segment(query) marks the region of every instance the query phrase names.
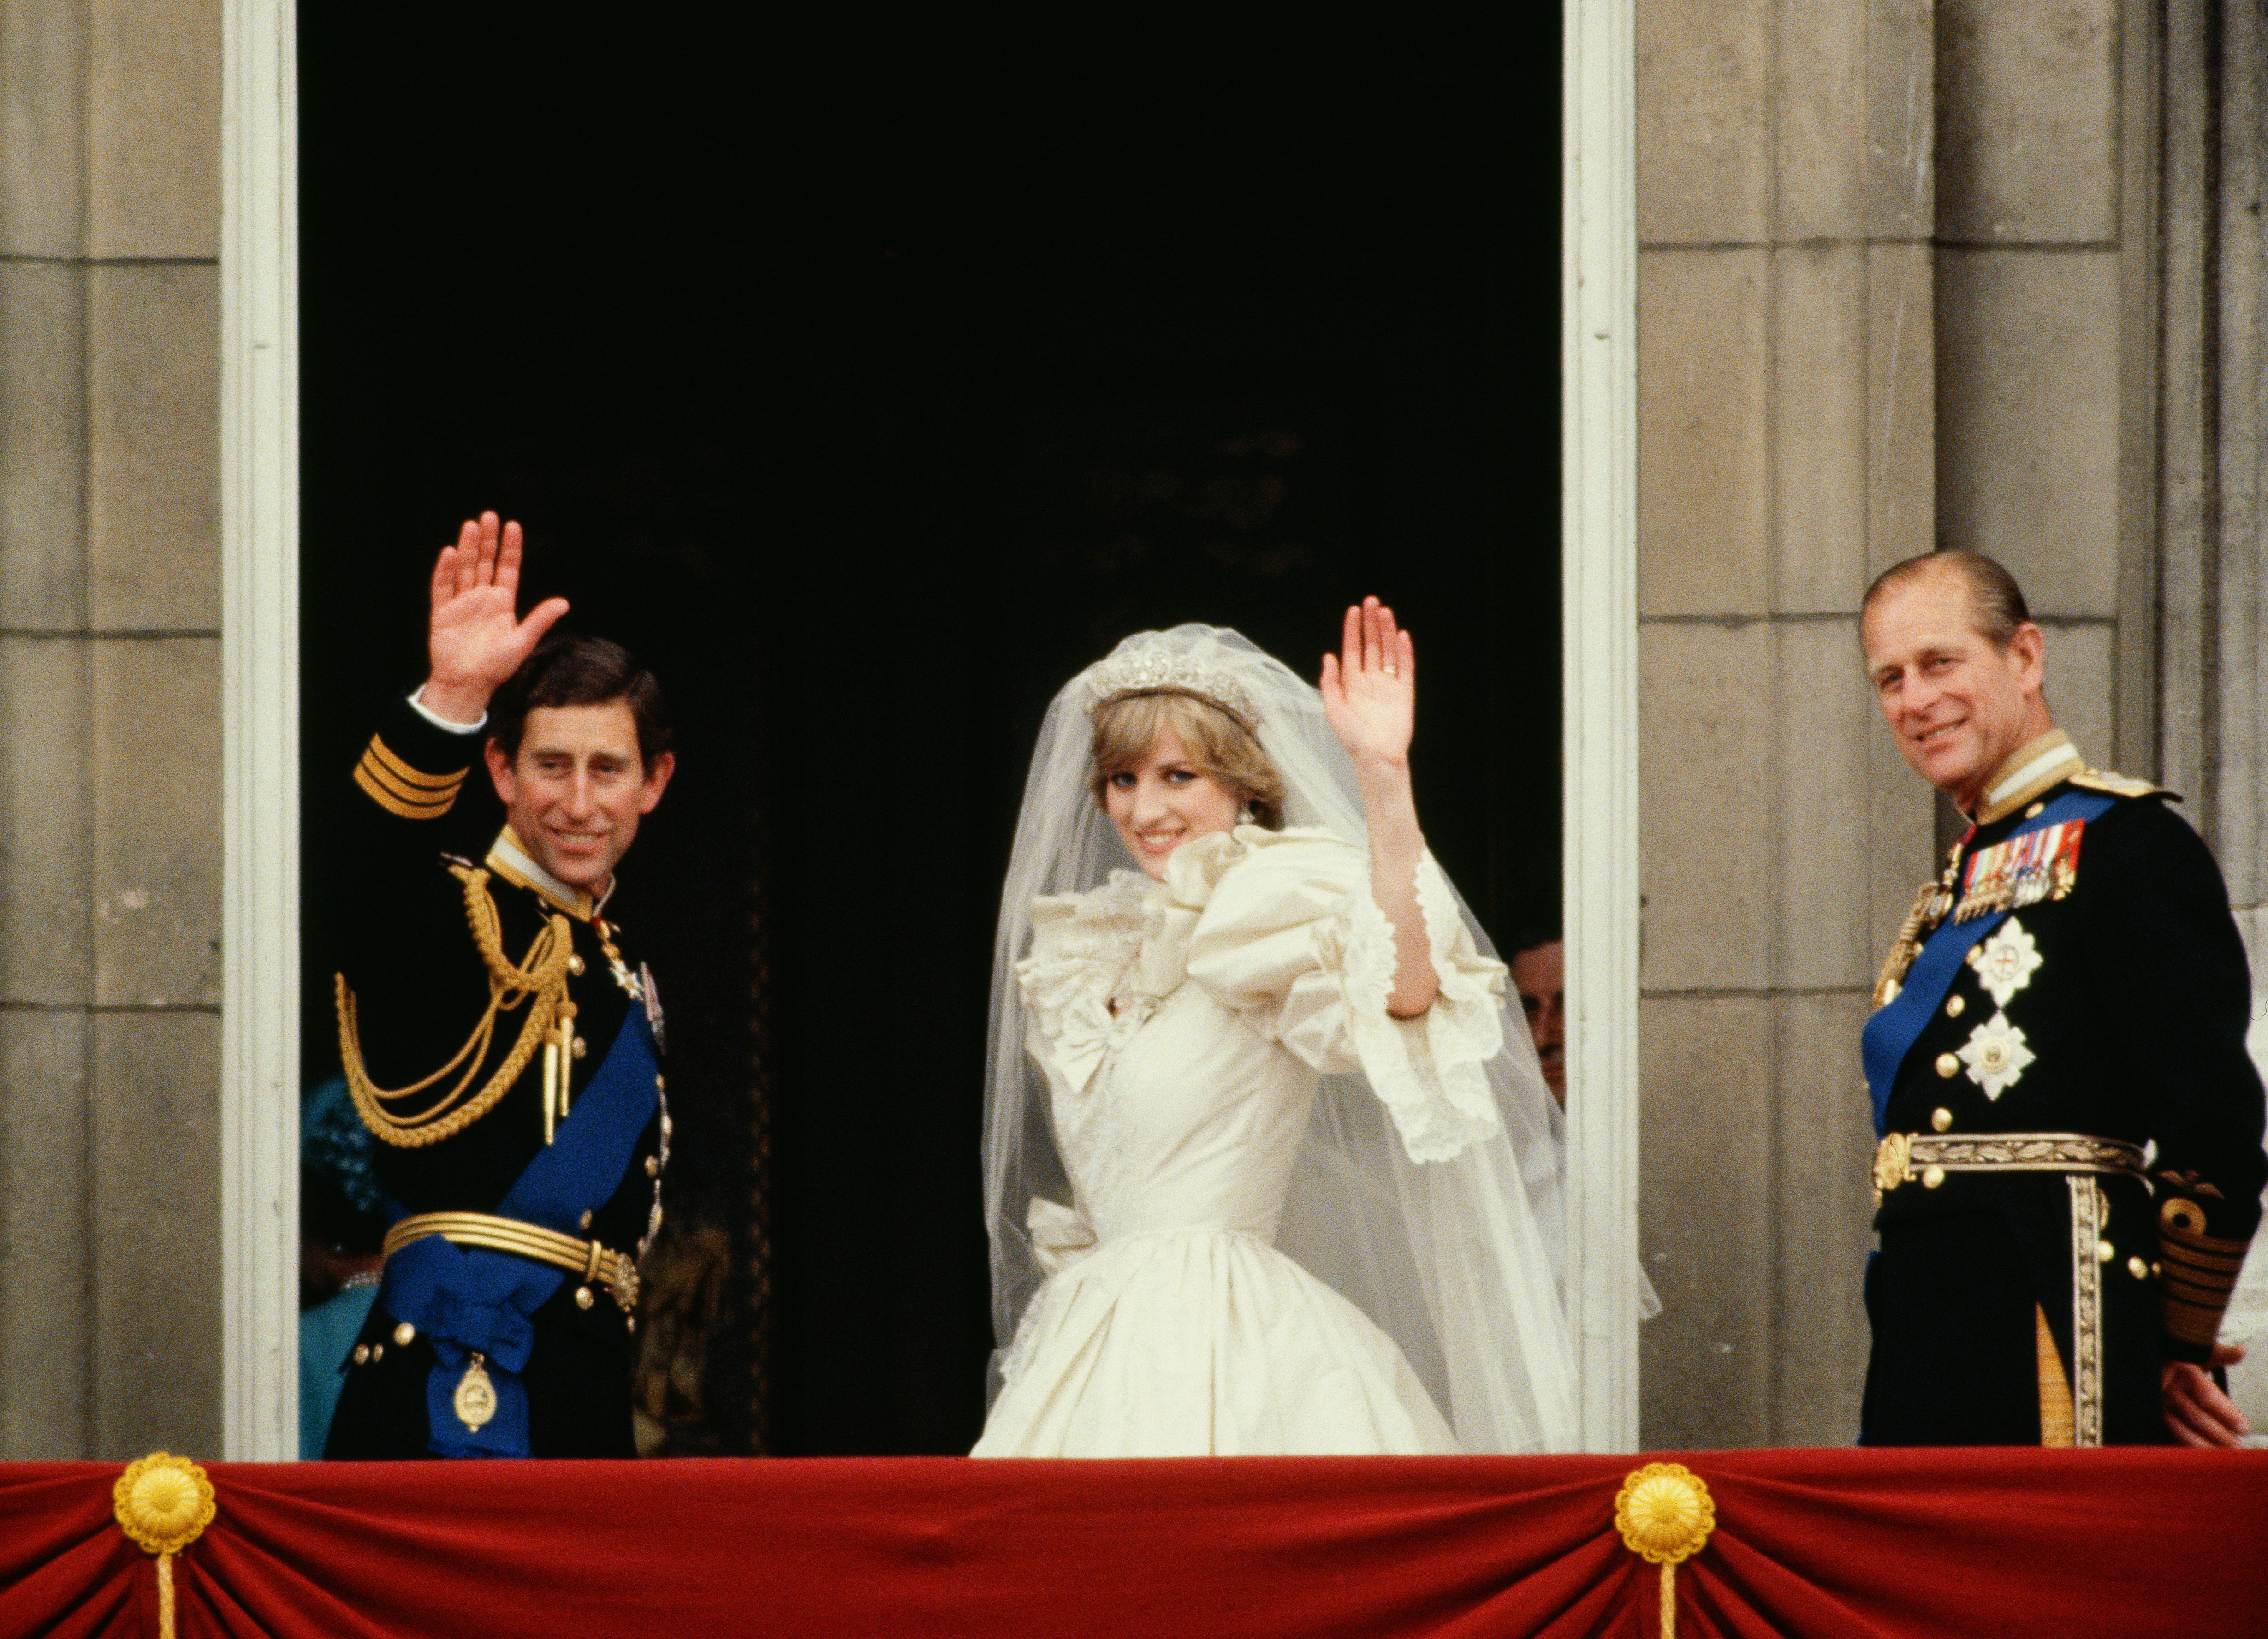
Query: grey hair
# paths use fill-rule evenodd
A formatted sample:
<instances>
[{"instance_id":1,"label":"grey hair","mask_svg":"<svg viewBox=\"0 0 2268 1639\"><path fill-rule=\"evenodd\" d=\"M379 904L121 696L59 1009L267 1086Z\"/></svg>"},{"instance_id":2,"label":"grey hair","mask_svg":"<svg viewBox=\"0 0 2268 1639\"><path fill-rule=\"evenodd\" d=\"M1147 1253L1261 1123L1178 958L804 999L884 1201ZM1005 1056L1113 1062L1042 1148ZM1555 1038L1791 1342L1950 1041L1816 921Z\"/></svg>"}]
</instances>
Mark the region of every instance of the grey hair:
<instances>
[{"instance_id":1,"label":"grey hair","mask_svg":"<svg viewBox=\"0 0 2268 1639\"><path fill-rule=\"evenodd\" d=\"M2006 650L2020 627L2032 621L2024 596L2014 576L1998 561L1984 554L1963 548L1945 548L1911 557L1884 570L1868 587L1861 602L1861 621L1879 596L1907 584L1935 568L1957 575L1969 591L1974 629L1999 650Z\"/></svg>"}]
</instances>

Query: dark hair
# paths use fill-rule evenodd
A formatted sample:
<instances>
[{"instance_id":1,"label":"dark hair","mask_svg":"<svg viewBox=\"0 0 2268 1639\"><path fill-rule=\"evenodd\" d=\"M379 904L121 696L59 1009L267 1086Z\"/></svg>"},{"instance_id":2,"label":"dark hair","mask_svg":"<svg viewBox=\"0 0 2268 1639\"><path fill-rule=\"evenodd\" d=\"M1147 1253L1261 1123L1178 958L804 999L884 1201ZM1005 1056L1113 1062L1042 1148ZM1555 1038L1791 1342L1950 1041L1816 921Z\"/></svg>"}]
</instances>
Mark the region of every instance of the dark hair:
<instances>
[{"instance_id":1,"label":"dark hair","mask_svg":"<svg viewBox=\"0 0 2268 1639\"><path fill-rule=\"evenodd\" d=\"M624 649L608 640L554 630L494 695L490 706L490 738L509 759L517 756L529 710L540 708L605 704L619 700L629 705L636 724L642 767L650 773L659 757L671 750L673 736L658 680Z\"/></svg>"},{"instance_id":2,"label":"dark hair","mask_svg":"<svg viewBox=\"0 0 2268 1639\"><path fill-rule=\"evenodd\" d=\"M1911 557L1883 571L1869 586L1861 603L1861 618L1880 594L1906 584L1935 567L1959 576L1969 590L1974 629L1999 650L2007 650L2020 626L2032 620L2024 597L2014 576L1996 560L1982 553L1961 548L1946 548Z\"/></svg>"},{"instance_id":3,"label":"dark hair","mask_svg":"<svg viewBox=\"0 0 2268 1639\"><path fill-rule=\"evenodd\" d=\"M1557 920L1535 920L1514 925L1500 950L1508 959L1549 944L1563 943L1562 929Z\"/></svg>"}]
</instances>

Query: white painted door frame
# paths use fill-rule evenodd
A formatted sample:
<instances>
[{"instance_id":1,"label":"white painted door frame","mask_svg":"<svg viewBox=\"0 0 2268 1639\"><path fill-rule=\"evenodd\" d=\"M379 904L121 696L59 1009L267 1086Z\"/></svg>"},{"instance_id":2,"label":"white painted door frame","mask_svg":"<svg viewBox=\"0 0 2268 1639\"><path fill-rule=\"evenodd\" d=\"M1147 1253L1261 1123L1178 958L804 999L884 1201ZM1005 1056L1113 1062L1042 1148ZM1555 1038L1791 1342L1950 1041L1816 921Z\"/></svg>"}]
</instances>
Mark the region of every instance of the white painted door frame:
<instances>
[{"instance_id":1,"label":"white painted door frame","mask_svg":"<svg viewBox=\"0 0 2268 1639\"><path fill-rule=\"evenodd\" d=\"M225 864L222 1147L225 1444L232 1460L285 1460L297 1453L297 1166L298 1118L298 510L295 29L291 0L226 0L224 19L221 424ZM1570 1282L1583 1385L1583 1444L1593 1450L1631 1451L1638 1442L1637 1328L1629 1297L1637 1260L1637 828L1635 264L1632 0L1568 0L1564 33L1563 325L1564 825L1570 1081Z\"/></svg>"},{"instance_id":2,"label":"white painted door frame","mask_svg":"<svg viewBox=\"0 0 2268 1639\"><path fill-rule=\"evenodd\" d=\"M1563 900L1566 945L1570 1300L1576 1326L1585 1449L1631 1452L1638 1443L1638 1322L1632 1298L1638 1264L1638 968L1636 284L1633 0L1566 0L1564 27L1562 405L1563 706Z\"/></svg>"},{"instance_id":3,"label":"white painted door frame","mask_svg":"<svg viewBox=\"0 0 2268 1639\"><path fill-rule=\"evenodd\" d=\"M295 28L291 0L224 0L220 306L224 900L221 1088L224 1444L231 1460L288 1460L298 1454L298 410Z\"/></svg>"}]
</instances>

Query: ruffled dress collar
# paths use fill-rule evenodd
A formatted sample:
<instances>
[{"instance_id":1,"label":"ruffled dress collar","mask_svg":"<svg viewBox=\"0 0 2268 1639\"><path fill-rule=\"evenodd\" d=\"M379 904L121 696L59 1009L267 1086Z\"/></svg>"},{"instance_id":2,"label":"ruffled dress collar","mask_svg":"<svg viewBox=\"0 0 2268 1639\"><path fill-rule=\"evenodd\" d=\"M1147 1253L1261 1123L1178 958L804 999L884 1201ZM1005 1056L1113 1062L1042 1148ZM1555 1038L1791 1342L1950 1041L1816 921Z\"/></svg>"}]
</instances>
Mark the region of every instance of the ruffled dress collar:
<instances>
[{"instance_id":1,"label":"ruffled dress collar","mask_svg":"<svg viewBox=\"0 0 2268 1639\"><path fill-rule=\"evenodd\" d=\"M1115 870L1102 885L1081 893L1042 896L1034 901L1032 949L1016 966L1035 1050L1043 1053L1073 1090L1086 1089L1101 1066L1186 979L1189 953L1198 918L1222 875L1248 852L1251 841L1274 834L1241 827L1190 841L1169 856L1163 882L1133 871Z\"/></svg>"}]
</instances>

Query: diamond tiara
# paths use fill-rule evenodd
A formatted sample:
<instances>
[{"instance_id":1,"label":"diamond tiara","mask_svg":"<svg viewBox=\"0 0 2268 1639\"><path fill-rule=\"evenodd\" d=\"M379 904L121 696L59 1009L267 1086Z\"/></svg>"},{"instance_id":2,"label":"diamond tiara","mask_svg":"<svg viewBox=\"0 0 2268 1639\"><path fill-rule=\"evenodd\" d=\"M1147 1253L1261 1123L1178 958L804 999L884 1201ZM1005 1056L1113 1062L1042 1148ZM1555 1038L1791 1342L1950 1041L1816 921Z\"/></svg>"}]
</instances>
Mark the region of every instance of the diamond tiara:
<instances>
[{"instance_id":1,"label":"diamond tiara","mask_svg":"<svg viewBox=\"0 0 2268 1639\"><path fill-rule=\"evenodd\" d=\"M1090 695L1089 715L1116 698L1144 693L1174 692L1191 694L1226 710L1248 730L1255 726L1256 716L1244 690L1226 669L1206 665L1192 655L1158 647L1145 647L1107 658L1089 669L1086 680Z\"/></svg>"}]
</instances>

